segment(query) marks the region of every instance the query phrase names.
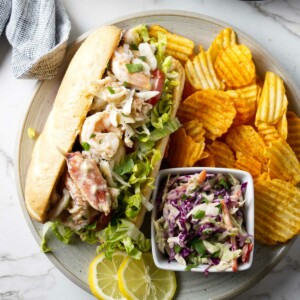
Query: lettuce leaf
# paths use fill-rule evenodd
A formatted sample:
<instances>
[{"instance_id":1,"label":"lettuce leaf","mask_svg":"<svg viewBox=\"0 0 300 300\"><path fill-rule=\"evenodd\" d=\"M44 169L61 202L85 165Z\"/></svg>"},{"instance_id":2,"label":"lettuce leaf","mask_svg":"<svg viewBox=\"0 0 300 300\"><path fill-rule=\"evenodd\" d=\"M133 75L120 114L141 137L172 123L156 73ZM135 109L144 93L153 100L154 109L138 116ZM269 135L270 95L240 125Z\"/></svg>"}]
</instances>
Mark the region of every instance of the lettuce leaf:
<instances>
[{"instance_id":1,"label":"lettuce leaf","mask_svg":"<svg viewBox=\"0 0 300 300\"><path fill-rule=\"evenodd\" d=\"M165 34L161 32L158 31L157 34L157 42L155 43L157 50L155 54L157 61L158 68L161 69L165 58L165 51L167 43L167 38Z\"/></svg>"},{"instance_id":2,"label":"lettuce leaf","mask_svg":"<svg viewBox=\"0 0 300 300\"><path fill-rule=\"evenodd\" d=\"M124 250L131 256L136 259L140 259L142 252L150 251L150 240L145 238L144 234L131 222L125 219L117 219L117 225L112 226L111 224L106 228L98 233L97 235L100 240L101 245L97 249L97 254L105 250L105 254L108 259L111 259L113 254L116 249Z\"/></svg>"},{"instance_id":3,"label":"lettuce leaf","mask_svg":"<svg viewBox=\"0 0 300 300\"><path fill-rule=\"evenodd\" d=\"M41 249L44 253L51 252L53 251L53 249L47 246L47 241L46 236L53 223L49 221L50 222L46 222L43 226L42 232L42 236Z\"/></svg>"},{"instance_id":4,"label":"lettuce leaf","mask_svg":"<svg viewBox=\"0 0 300 300\"><path fill-rule=\"evenodd\" d=\"M75 232L70 228L63 225L58 221L56 221L52 223L51 227L52 231L59 240L66 244L69 244Z\"/></svg>"}]
</instances>

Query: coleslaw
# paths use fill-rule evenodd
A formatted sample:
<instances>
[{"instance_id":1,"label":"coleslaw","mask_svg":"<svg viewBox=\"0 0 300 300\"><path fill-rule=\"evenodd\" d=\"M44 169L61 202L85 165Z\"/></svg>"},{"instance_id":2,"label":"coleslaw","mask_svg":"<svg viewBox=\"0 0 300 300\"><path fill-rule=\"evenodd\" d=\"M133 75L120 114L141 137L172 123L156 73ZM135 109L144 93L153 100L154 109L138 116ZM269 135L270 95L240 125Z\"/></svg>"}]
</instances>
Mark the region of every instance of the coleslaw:
<instances>
[{"instance_id":1,"label":"coleslaw","mask_svg":"<svg viewBox=\"0 0 300 300\"><path fill-rule=\"evenodd\" d=\"M232 272L238 270L238 264L247 262L253 247L253 237L248 234L245 227L245 220L243 211L245 202L244 196L248 183L241 183L232 174L210 174L205 171L189 175L168 176L161 186L156 200L157 210L157 218L154 222L155 232L155 241L160 252L167 255L169 262L176 261L188 270L203 264L207 266L205 274L209 271L223 271L232 268Z\"/></svg>"}]
</instances>

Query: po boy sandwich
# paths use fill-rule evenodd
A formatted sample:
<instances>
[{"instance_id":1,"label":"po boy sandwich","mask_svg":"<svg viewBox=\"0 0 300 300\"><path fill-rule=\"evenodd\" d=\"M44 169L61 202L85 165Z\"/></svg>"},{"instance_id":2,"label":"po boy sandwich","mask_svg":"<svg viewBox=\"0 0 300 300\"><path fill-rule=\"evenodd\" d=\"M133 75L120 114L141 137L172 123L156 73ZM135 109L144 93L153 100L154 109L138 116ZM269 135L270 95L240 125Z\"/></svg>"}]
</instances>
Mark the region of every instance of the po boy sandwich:
<instances>
[{"instance_id":1,"label":"po boy sandwich","mask_svg":"<svg viewBox=\"0 0 300 300\"><path fill-rule=\"evenodd\" d=\"M101 249L113 249L118 247L139 249L145 248L143 235L137 230L142 224L146 210L152 210L152 205L149 200L153 188L152 184L160 166L168 141L168 136L180 127L180 123L175 117L182 93L184 81L184 72L180 63L171 57L163 55L167 41L162 33L157 39L149 37L147 27L142 24L125 32L113 26L107 26L99 29L86 39L74 56L65 74L46 124L35 145L26 180L25 196L26 206L31 217L40 223L51 221L51 227L56 236L64 242L68 242L73 234L79 235L81 239L91 243L101 242ZM120 245L122 233L127 242Z\"/></svg>"}]
</instances>

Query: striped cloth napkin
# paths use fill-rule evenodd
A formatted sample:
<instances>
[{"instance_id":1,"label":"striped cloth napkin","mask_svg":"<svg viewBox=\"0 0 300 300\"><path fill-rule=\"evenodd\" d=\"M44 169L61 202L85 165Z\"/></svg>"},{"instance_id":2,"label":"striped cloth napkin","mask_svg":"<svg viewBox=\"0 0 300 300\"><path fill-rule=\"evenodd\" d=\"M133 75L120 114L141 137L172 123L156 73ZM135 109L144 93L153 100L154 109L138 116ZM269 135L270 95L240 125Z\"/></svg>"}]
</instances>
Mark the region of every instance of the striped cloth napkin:
<instances>
[{"instance_id":1,"label":"striped cloth napkin","mask_svg":"<svg viewBox=\"0 0 300 300\"><path fill-rule=\"evenodd\" d=\"M16 78L29 79L50 79L55 76L64 56L71 27L70 21L61 0L0 0L0 35L5 33L8 40L12 47L12 66L13 72Z\"/></svg>"}]
</instances>

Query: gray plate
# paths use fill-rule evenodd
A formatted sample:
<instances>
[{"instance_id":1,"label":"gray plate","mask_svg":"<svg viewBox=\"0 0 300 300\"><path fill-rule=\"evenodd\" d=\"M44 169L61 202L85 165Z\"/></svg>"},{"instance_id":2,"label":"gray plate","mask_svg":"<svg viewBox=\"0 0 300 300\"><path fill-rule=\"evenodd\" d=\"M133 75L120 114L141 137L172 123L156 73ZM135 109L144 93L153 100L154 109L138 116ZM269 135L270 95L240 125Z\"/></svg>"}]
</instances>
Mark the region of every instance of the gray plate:
<instances>
[{"instance_id":1,"label":"gray plate","mask_svg":"<svg viewBox=\"0 0 300 300\"><path fill-rule=\"evenodd\" d=\"M258 74L263 77L265 71L269 70L275 72L284 79L291 110L300 114L300 103L296 87L293 81L275 61L270 54L266 51L259 44L246 34L228 24L203 15L177 11L152 11L145 13L132 15L110 22L116 26L126 29L141 23L150 24L160 24L170 30L194 40L196 45L201 44L206 49L220 30L225 27L232 27L237 34L239 42L244 44L250 48L256 65ZM246 290L265 276L280 260L287 252L291 246L292 242L274 247L267 247L256 244L253 264L251 269L234 274L223 273L219 274L210 274L207 279L201 274L186 272L177 273L178 291L176 295L178 299L224 299L232 297ZM33 92L32 99L24 119L18 139L18 144L16 156L16 176L18 191L23 212L33 235L40 245L41 225L31 220L26 210L24 202L24 191L26 175L34 143L27 135L27 127L33 127L40 133L50 111L60 82L70 60L81 43L89 33L86 33L69 46L64 63L58 75L52 81L42 81L37 84ZM63 273L76 284L88 292L87 273L88 266L95 254L95 247L78 242L71 245L65 245L53 238L51 245L55 251L47 255L53 264ZM150 226L150 222L146 220L144 226L146 231Z\"/></svg>"}]
</instances>

